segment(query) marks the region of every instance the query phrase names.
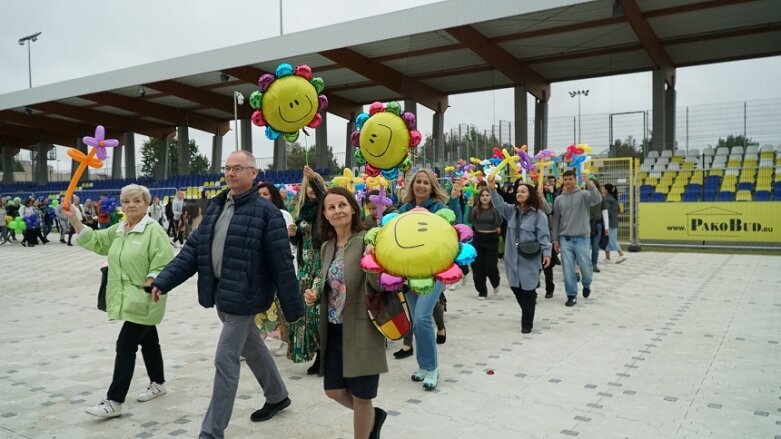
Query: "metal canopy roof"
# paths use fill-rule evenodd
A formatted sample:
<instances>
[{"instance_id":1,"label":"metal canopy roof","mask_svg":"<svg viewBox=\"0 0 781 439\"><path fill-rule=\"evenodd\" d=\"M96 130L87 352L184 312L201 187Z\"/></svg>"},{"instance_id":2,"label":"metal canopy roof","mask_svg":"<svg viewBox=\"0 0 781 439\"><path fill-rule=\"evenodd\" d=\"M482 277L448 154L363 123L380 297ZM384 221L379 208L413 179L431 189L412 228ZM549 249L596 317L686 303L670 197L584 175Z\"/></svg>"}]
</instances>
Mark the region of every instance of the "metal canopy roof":
<instances>
[{"instance_id":1,"label":"metal canopy roof","mask_svg":"<svg viewBox=\"0 0 781 439\"><path fill-rule=\"evenodd\" d=\"M776 0L452 0L386 14L39 87L0 96L0 145L20 147L41 141L72 146L79 136L90 133L98 122L114 134L130 131L157 138L171 134L186 114L189 127L224 135L233 116L233 90L248 94L257 89L257 77L284 62L310 65L315 75L324 79L332 113L348 119L367 103L409 98L436 111L447 109L447 95L523 85L539 99L548 100L552 82L662 69L669 85L675 85L674 68L679 67L777 55L781 55L781 8ZM246 105L239 108L240 118L248 118L252 110Z\"/></svg>"}]
</instances>

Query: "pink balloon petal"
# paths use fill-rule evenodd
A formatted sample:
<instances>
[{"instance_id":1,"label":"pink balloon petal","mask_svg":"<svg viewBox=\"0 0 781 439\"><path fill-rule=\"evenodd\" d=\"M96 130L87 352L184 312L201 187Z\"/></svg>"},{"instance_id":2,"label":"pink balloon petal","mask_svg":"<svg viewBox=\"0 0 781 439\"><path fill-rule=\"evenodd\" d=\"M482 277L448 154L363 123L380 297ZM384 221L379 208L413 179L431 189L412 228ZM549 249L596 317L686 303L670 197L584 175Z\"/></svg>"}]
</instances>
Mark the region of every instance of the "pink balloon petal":
<instances>
[{"instance_id":1,"label":"pink balloon petal","mask_svg":"<svg viewBox=\"0 0 781 439\"><path fill-rule=\"evenodd\" d=\"M376 114L376 113L384 111L384 107L382 103L378 102L374 102L370 105L369 110L369 114L372 115Z\"/></svg>"},{"instance_id":2,"label":"pink balloon petal","mask_svg":"<svg viewBox=\"0 0 781 439\"><path fill-rule=\"evenodd\" d=\"M379 281L384 290L389 291L398 291L403 285L404 279L400 277L392 275L388 273L382 272L379 277Z\"/></svg>"},{"instance_id":3,"label":"pink balloon petal","mask_svg":"<svg viewBox=\"0 0 781 439\"><path fill-rule=\"evenodd\" d=\"M473 230L469 227L463 224L456 224L454 227L457 231L459 235L459 242L465 242L471 239L474 234Z\"/></svg>"},{"instance_id":4,"label":"pink balloon petal","mask_svg":"<svg viewBox=\"0 0 781 439\"><path fill-rule=\"evenodd\" d=\"M449 269L443 272L435 274L436 279L446 284L452 284L456 283L461 280L463 276L463 272L461 270L456 264L452 264Z\"/></svg>"},{"instance_id":5,"label":"pink balloon petal","mask_svg":"<svg viewBox=\"0 0 781 439\"><path fill-rule=\"evenodd\" d=\"M382 268L378 263L375 258L373 254L369 254L371 255L366 255L362 257L361 261L361 265L362 269L368 272L377 273L382 272Z\"/></svg>"}]
</instances>

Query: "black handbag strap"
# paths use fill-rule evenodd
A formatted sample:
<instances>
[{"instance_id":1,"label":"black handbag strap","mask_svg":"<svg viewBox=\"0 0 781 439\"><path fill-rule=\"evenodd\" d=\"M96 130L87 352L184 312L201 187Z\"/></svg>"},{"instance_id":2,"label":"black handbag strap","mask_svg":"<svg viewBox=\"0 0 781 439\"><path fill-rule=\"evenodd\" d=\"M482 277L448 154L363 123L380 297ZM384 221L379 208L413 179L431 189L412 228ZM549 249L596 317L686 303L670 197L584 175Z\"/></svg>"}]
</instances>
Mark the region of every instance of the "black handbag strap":
<instances>
[{"instance_id":1,"label":"black handbag strap","mask_svg":"<svg viewBox=\"0 0 781 439\"><path fill-rule=\"evenodd\" d=\"M516 225L516 238L517 242L521 243L520 237L520 233L522 217L523 216L520 212L520 208L516 206L516 214L517 218ZM535 240L536 238L536 231L539 219L539 215L536 215L536 211L535 213Z\"/></svg>"}]
</instances>

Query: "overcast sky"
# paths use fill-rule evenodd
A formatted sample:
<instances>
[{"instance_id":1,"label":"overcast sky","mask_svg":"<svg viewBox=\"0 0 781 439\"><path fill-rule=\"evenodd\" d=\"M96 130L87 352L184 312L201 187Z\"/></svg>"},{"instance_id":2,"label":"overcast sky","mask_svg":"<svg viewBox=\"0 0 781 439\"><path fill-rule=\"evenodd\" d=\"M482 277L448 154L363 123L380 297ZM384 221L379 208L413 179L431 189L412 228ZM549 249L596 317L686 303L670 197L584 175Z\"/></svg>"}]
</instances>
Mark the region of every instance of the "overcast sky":
<instances>
[{"instance_id":1,"label":"overcast sky","mask_svg":"<svg viewBox=\"0 0 781 439\"><path fill-rule=\"evenodd\" d=\"M180 1L138 0L131 2L111 2L92 0L55 1L27 0L4 0L0 22L0 94L28 87L27 50L16 43L20 37L39 31L44 33L32 46L32 86L51 83L271 37L279 34L279 2L275 0ZM677 107L781 97L781 56L755 60L677 69ZM589 131L586 115L651 109L651 73L641 73L613 77L553 84L549 108L551 119L567 124L577 112L577 99L569 98L568 90L589 89L591 94L582 100L583 128L584 138ZM285 34L434 2L429 0L395 0L391 2L375 2L348 0L283 0L283 25ZM511 90L496 91L452 96L445 117L446 132L460 123L474 124L481 129L489 129L500 120L513 120L513 94ZM343 151L345 120L329 114L329 142L337 152ZM272 143L266 140L260 128L253 129L254 154L259 157L271 157ZM208 158L211 154L211 135L192 129L191 134ZM419 105L419 128L424 135L431 132L431 112ZM225 156L234 149L233 135L225 135L223 148ZM627 133L617 133L616 138L636 132L639 119L628 123ZM551 135L551 141L561 142L570 141L555 136ZM533 117L534 109L529 99L529 114ZM143 139L140 135L136 140L139 148Z\"/></svg>"}]
</instances>

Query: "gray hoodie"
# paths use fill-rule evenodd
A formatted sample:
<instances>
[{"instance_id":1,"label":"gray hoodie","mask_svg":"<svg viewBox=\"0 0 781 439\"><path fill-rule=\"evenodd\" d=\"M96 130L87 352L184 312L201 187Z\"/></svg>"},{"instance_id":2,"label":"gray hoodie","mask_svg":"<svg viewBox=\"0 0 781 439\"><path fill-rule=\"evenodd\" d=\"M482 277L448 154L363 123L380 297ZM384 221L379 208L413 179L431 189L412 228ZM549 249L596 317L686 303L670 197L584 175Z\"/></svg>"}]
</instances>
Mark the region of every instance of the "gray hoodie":
<instances>
[{"instance_id":1,"label":"gray hoodie","mask_svg":"<svg viewBox=\"0 0 781 439\"><path fill-rule=\"evenodd\" d=\"M552 238L553 242L559 242L559 236L590 236L590 218L589 207L602 202L602 196L593 183L589 182L586 192L578 188L571 192L562 192L559 196L555 198L552 218Z\"/></svg>"}]
</instances>

